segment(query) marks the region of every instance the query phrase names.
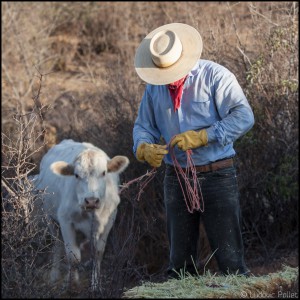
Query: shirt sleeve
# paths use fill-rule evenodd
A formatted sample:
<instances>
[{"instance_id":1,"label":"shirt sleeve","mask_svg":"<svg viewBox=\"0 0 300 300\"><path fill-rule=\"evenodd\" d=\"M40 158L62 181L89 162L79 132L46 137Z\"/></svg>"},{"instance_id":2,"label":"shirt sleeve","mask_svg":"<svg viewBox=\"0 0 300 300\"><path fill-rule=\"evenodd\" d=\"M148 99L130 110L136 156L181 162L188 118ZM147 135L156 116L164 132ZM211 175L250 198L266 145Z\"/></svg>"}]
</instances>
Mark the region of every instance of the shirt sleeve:
<instances>
[{"instance_id":1,"label":"shirt sleeve","mask_svg":"<svg viewBox=\"0 0 300 300\"><path fill-rule=\"evenodd\" d=\"M147 86L140 104L138 115L134 124L133 133L133 152L136 157L136 151L138 147L141 143L145 143L154 144L158 143L160 138L161 134L157 127L153 109L153 103Z\"/></svg>"},{"instance_id":2,"label":"shirt sleeve","mask_svg":"<svg viewBox=\"0 0 300 300\"><path fill-rule=\"evenodd\" d=\"M251 108L235 76L230 71L223 67L223 68L216 73L214 77L213 90L216 107L221 120L216 122L207 129L208 139L209 143L217 142L223 146L232 143L241 136L248 132L254 124L254 116Z\"/></svg>"}]
</instances>

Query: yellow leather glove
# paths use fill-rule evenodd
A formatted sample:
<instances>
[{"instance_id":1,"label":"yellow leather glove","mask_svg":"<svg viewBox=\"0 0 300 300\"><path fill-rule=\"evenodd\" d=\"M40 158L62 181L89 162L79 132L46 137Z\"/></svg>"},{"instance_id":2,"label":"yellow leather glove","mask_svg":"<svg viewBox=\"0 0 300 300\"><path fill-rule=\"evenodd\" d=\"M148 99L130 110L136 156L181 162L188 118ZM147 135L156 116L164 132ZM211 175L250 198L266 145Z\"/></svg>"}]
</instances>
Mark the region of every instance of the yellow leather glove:
<instances>
[{"instance_id":1,"label":"yellow leather glove","mask_svg":"<svg viewBox=\"0 0 300 300\"><path fill-rule=\"evenodd\" d=\"M146 143L142 143L142 144L138 146L136 154L137 159L140 161L146 161L153 167L157 167L161 166L161 163L163 159L164 155L168 153L168 150L166 149L167 145L150 144Z\"/></svg>"},{"instance_id":2,"label":"yellow leather glove","mask_svg":"<svg viewBox=\"0 0 300 300\"><path fill-rule=\"evenodd\" d=\"M206 146L208 143L208 138L207 133L205 129L198 131L193 131L193 130L182 133L175 136L171 142L170 146L173 147L177 144L178 148L184 151L191 149L197 148L202 146Z\"/></svg>"}]
</instances>

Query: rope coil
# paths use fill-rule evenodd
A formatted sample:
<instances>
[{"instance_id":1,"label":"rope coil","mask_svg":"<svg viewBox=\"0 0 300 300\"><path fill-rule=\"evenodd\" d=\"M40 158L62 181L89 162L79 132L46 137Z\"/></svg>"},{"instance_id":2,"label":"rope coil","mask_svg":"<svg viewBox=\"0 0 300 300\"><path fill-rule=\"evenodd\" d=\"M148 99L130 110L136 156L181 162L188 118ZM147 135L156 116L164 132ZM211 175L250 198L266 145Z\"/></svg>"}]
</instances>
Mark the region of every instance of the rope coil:
<instances>
[{"instance_id":1,"label":"rope coil","mask_svg":"<svg viewBox=\"0 0 300 300\"><path fill-rule=\"evenodd\" d=\"M197 177L197 174L194 162L192 158L192 150L186 150L187 161L185 171L183 169L177 160L174 151L171 147L170 152L171 156L174 166L175 171L177 175L178 180L180 184L184 199L186 203L187 208L190 213L193 213L194 210L204 212L204 203L200 184ZM180 176L183 180L186 188L184 188L180 179ZM202 207L200 206L202 201Z\"/></svg>"},{"instance_id":2,"label":"rope coil","mask_svg":"<svg viewBox=\"0 0 300 300\"><path fill-rule=\"evenodd\" d=\"M204 203L200 184L197 177L195 165L191 155L193 154L192 150L186 150L187 161L185 171L183 169L176 159L174 148L170 147L170 143L169 145L170 153L174 166L175 171L180 185L187 208L190 213L193 213L194 210L204 212ZM132 184L136 182L141 182L139 192L137 196L137 201L139 201L142 194L145 188L152 180L155 176L156 172L156 168L152 168L150 171L143 175L124 184L118 194L120 194L127 188ZM181 178L183 179L185 187L183 186ZM145 182L143 180L146 178Z\"/></svg>"}]
</instances>

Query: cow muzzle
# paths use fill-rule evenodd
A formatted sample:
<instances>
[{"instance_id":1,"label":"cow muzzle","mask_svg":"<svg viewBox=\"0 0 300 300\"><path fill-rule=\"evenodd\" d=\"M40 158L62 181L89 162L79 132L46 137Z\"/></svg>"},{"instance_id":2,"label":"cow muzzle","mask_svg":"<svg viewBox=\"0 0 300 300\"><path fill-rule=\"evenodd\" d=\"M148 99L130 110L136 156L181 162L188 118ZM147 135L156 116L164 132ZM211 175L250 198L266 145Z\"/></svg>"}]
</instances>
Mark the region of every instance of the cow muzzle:
<instances>
[{"instance_id":1,"label":"cow muzzle","mask_svg":"<svg viewBox=\"0 0 300 300\"><path fill-rule=\"evenodd\" d=\"M84 205L82 206L86 209L90 209L92 210L94 209L98 209L100 206L100 199L95 197L88 197L90 198L85 198L84 201Z\"/></svg>"}]
</instances>

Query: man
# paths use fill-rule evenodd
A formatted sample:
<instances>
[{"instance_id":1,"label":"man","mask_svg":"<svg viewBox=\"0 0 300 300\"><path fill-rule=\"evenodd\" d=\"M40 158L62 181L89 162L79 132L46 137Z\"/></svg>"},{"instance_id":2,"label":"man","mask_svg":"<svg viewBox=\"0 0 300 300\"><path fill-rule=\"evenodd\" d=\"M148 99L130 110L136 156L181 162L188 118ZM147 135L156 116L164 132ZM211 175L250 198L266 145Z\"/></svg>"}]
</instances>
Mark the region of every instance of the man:
<instances>
[{"instance_id":1,"label":"man","mask_svg":"<svg viewBox=\"0 0 300 300\"><path fill-rule=\"evenodd\" d=\"M238 185L233 159L236 153L233 147L233 142L250 130L254 123L253 113L245 96L234 75L226 68L211 61L200 59L203 44L199 32L191 26L180 23L173 23L159 27L147 35L142 41L136 52L135 59L135 69L140 78L147 83L133 130L133 151L139 161L146 162L153 167L160 167L163 159L166 165L164 184L164 196L170 252L168 272L171 276L181 271L187 271L192 274L196 273L195 266L200 216L203 220L210 245L222 273L248 274L250 270L245 266L241 226ZM197 178L200 183L205 210L190 212L184 200L184 180L177 176L177 169L187 167L187 150L191 154L197 173ZM174 158L171 154L171 149L175 156L178 166L174 166ZM161 145L162 138L168 145Z\"/></svg>"}]
</instances>

